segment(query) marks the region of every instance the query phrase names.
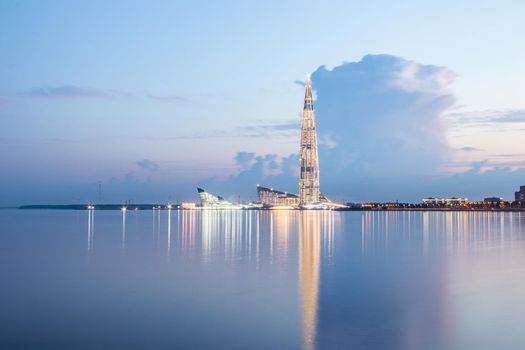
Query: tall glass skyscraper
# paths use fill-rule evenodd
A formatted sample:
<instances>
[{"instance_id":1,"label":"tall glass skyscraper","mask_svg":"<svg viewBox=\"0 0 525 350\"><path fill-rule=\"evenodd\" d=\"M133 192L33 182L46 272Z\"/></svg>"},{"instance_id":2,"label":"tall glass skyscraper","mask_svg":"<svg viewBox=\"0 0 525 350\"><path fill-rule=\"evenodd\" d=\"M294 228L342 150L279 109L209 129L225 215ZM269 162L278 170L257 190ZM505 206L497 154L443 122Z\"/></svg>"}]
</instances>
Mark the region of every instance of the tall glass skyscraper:
<instances>
[{"instance_id":1,"label":"tall glass skyscraper","mask_svg":"<svg viewBox=\"0 0 525 350\"><path fill-rule=\"evenodd\" d=\"M315 114L314 110L310 77L308 76L306 87L302 120L301 127L300 162L300 173L299 194L301 207L319 203L320 199L320 189L319 174L318 153L317 136L315 124Z\"/></svg>"}]
</instances>

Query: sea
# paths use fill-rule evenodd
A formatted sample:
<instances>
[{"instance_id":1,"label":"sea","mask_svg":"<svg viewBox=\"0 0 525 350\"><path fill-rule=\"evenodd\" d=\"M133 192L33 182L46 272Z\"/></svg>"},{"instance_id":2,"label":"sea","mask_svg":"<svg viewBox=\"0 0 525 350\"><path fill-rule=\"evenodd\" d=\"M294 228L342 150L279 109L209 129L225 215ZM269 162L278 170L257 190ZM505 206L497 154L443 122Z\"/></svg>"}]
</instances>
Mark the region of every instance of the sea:
<instances>
[{"instance_id":1,"label":"sea","mask_svg":"<svg viewBox=\"0 0 525 350\"><path fill-rule=\"evenodd\" d=\"M88 210L0 210L0 349L396 349L525 350L525 213L519 212L310 211L284 210L172 210L116 211Z\"/></svg>"}]
</instances>

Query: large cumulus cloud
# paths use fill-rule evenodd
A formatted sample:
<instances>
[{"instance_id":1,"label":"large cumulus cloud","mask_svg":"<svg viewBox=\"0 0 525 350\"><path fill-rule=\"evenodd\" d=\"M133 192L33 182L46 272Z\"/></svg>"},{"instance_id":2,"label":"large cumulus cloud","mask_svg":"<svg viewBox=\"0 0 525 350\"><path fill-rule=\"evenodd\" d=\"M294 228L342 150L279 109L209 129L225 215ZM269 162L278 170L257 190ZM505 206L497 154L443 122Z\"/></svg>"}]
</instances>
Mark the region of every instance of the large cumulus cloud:
<instances>
[{"instance_id":1,"label":"large cumulus cloud","mask_svg":"<svg viewBox=\"0 0 525 350\"><path fill-rule=\"evenodd\" d=\"M455 99L449 89L455 74L446 68L422 64L389 55L367 55L360 62L346 63L331 69L321 66L312 75L312 82L317 95L316 104L318 132L321 142L320 151L323 179L326 185L332 183L351 185L351 180L359 177L376 178L436 174L451 153L445 137L444 113L454 105Z\"/></svg>"}]
</instances>

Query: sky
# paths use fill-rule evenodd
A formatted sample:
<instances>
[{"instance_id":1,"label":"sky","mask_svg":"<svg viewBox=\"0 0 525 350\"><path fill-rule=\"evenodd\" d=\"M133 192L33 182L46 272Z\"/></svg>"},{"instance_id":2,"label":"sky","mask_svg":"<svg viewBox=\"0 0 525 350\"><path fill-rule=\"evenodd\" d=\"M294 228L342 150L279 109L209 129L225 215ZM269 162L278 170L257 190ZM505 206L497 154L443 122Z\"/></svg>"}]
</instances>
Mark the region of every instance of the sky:
<instances>
[{"instance_id":1,"label":"sky","mask_svg":"<svg viewBox=\"0 0 525 350\"><path fill-rule=\"evenodd\" d=\"M493 195L512 200L514 191L525 184L525 57L524 3L520 1L430 1L218 1L5 1L0 4L0 206L50 203L107 202L155 202L197 200L196 185L230 198L255 199L255 183L296 193L300 118L306 75L312 74L320 147L321 191L336 201L417 201L426 196L464 196L474 200Z\"/></svg>"}]
</instances>

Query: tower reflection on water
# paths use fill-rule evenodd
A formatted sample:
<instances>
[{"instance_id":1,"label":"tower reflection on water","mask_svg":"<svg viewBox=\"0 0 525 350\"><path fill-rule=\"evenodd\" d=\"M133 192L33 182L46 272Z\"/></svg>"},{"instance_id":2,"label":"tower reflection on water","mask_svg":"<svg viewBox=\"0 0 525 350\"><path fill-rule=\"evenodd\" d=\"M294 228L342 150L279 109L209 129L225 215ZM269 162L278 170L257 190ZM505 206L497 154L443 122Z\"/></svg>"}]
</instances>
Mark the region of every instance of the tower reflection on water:
<instances>
[{"instance_id":1,"label":"tower reflection on water","mask_svg":"<svg viewBox=\"0 0 525 350\"><path fill-rule=\"evenodd\" d=\"M319 288L320 258L320 246L321 236L319 212L306 211L301 213L299 227L300 227L299 238L299 269L300 285L302 305L303 345L305 349L314 349L316 332Z\"/></svg>"},{"instance_id":2,"label":"tower reflection on water","mask_svg":"<svg viewBox=\"0 0 525 350\"><path fill-rule=\"evenodd\" d=\"M202 236L202 256L204 261L209 262L221 255L225 259L230 260L243 255L248 259L252 259L258 264L264 259L268 259L272 263L292 264L291 256L296 256L298 269L298 299L300 303L299 307L301 316L303 348L308 349L314 349L317 334L319 290L321 262L321 253L329 261L333 252L334 234L334 221L339 214L332 211L290 211L286 210L266 211L210 211L201 211L197 214L193 211L183 211L181 219L182 227L181 237L184 247L194 246L196 222L200 220Z\"/></svg>"}]
</instances>

